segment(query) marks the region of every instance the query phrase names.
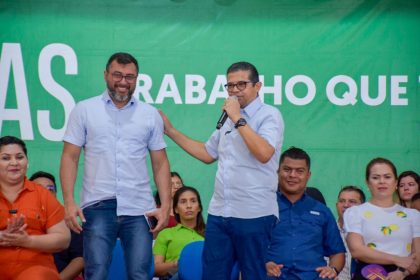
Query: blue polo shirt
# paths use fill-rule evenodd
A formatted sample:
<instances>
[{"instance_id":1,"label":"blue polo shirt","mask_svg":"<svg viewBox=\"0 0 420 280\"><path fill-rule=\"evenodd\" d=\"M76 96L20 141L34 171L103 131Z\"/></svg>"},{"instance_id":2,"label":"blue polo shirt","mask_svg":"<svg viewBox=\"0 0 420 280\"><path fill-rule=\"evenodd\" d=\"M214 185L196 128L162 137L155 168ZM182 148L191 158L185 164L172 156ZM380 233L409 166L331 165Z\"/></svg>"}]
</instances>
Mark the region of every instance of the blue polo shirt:
<instances>
[{"instance_id":1,"label":"blue polo shirt","mask_svg":"<svg viewBox=\"0 0 420 280\"><path fill-rule=\"evenodd\" d=\"M329 208L305 194L294 204L289 201L282 193L278 192L277 199L279 206L280 220L273 230L271 242L268 254L268 261L272 261L278 264L284 264L280 279L319 279L319 273L315 271L316 267L327 266L324 256L330 256L339 253L345 253L345 248L338 228L334 217Z\"/></svg>"}]
</instances>

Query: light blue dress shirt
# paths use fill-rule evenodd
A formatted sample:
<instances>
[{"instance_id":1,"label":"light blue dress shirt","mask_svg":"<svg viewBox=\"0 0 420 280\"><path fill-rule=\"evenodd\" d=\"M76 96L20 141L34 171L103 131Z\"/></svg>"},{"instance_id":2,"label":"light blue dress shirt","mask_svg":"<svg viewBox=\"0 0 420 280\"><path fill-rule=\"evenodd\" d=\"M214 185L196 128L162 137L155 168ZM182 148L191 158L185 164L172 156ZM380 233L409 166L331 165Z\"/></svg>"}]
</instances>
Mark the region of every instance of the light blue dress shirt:
<instances>
[{"instance_id":1,"label":"light blue dress shirt","mask_svg":"<svg viewBox=\"0 0 420 280\"><path fill-rule=\"evenodd\" d=\"M117 215L142 215L146 212L155 208L155 204L152 195L146 161L149 150L160 150L166 147L163 137L163 122L157 110L153 107L132 97L128 104L119 110L109 97L108 90L101 95L79 102L71 113L63 141L84 148L84 171L82 193L80 202L82 208L103 200L116 198L117 202Z\"/></svg>"},{"instance_id":2,"label":"light blue dress shirt","mask_svg":"<svg viewBox=\"0 0 420 280\"><path fill-rule=\"evenodd\" d=\"M280 112L274 107L264 104L258 97L241 110L241 115L246 119L247 123L256 133L262 137L274 148L275 152L269 161L264 164L260 162L252 155L232 121L228 119L222 128L213 133L205 145L207 151L213 158L218 160L218 167L215 182L215 189L210 204L208 212L213 215L217 216L249 219L272 215L278 216L278 205L276 199L276 195L278 180L277 170L283 141L284 123Z\"/></svg>"}]
</instances>

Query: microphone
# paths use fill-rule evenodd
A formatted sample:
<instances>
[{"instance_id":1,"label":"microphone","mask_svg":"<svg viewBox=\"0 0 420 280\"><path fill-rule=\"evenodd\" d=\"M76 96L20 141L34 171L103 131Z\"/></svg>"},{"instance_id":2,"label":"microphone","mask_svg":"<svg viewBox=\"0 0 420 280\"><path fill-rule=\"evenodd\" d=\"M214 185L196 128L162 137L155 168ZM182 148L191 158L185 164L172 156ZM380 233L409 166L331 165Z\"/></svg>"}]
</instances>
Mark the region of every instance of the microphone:
<instances>
[{"instance_id":1,"label":"microphone","mask_svg":"<svg viewBox=\"0 0 420 280\"><path fill-rule=\"evenodd\" d=\"M228 115L224 109L217 123L216 128L216 129L220 129L224 124L226 121L228 117ZM237 97L235 96L231 96L228 98L231 98L237 100Z\"/></svg>"}]
</instances>

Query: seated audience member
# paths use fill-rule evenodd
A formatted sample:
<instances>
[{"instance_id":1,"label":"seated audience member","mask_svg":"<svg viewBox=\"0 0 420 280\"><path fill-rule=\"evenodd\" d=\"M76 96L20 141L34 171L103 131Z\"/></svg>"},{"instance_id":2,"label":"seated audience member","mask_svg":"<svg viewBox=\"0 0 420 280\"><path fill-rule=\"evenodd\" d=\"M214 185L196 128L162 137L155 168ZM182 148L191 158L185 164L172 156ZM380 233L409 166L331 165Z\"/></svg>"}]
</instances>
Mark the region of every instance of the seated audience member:
<instances>
[{"instance_id":1,"label":"seated audience member","mask_svg":"<svg viewBox=\"0 0 420 280\"><path fill-rule=\"evenodd\" d=\"M385 279L419 279L414 275L417 271L420 263L420 213L413 209L406 208L394 203L393 196L397 186L397 173L394 164L389 160L382 158L376 158L367 163L365 179L371 194L371 200L361 205L351 207L344 212L344 227L347 234L346 240L352 256L357 260L356 269L353 279L371 279L369 275L375 266L377 270L380 264L388 275Z\"/></svg>"},{"instance_id":2,"label":"seated audience member","mask_svg":"<svg viewBox=\"0 0 420 280\"><path fill-rule=\"evenodd\" d=\"M83 271L84 266L83 253L83 246L82 231L79 235L71 230L71 237L70 246L65 250L60 252L54 253L54 261L56 266L59 273L60 279L64 280L81 279L81 275ZM31 176L29 180L39 184L50 191L55 197L57 191L55 178L52 174L42 171L38 171Z\"/></svg>"},{"instance_id":3,"label":"seated audience member","mask_svg":"<svg viewBox=\"0 0 420 280\"><path fill-rule=\"evenodd\" d=\"M412 198L411 203L411 208L420 211L420 192L416 193Z\"/></svg>"},{"instance_id":4,"label":"seated audience member","mask_svg":"<svg viewBox=\"0 0 420 280\"><path fill-rule=\"evenodd\" d=\"M365 195L363 191L359 188L355 186L345 186L340 190L336 204L336 208L338 216L337 224L339 228L342 239L346 248L346 260L345 265L342 270L338 276L339 280L351 280L352 258L349 252L347 245L345 241L345 235L343 227L343 215L346 210L347 209L355 205L359 205L365 202Z\"/></svg>"},{"instance_id":5,"label":"seated audience member","mask_svg":"<svg viewBox=\"0 0 420 280\"><path fill-rule=\"evenodd\" d=\"M153 248L155 271L155 275L158 276L163 277L163 279L177 279L178 261L182 250L184 246L194 241L204 240L205 223L202 214L202 205L200 196L198 192L195 188L184 186L176 191L173 200L173 212L178 223L175 227L163 229L158 235Z\"/></svg>"},{"instance_id":6,"label":"seated audience member","mask_svg":"<svg viewBox=\"0 0 420 280\"><path fill-rule=\"evenodd\" d=\"M18 280L46 280L60 279L51 254L63 250L69 246L70 238L70 233L64 221L64 208L59 202L49 191L26 178L26 174L28 163L26 144L21 140L12 136L5 136L0 138L0 279L5 280L13 279Z\"/></svg>"},{"instance_id":7,"label":"seated audience member","mask_svg":"<svg viewBox=\"0 0 420 280\"><path fill-rule=\"evenodd\" d=\"M332 212L323 204L309 196L305 192L306 185L311 175L310 168L310 159L307 153L301 149L293 147L284 152L280 158L278 200L280 220L273 230L267 258L266 268L269 279L321 279L325 278L334 279L344 266L345 248ZM325 257L329 257L329 266L324 257Z\"/></svg>"},{"instance_id":8,"label":"seated audience member","mask_svg":"<svg viewBox=\"0 0 420 280\"><path fill-rule=\"evenodd\" d=\"M412 208L411 205L411 200L414 194L419 193L420 177L416 172L412 171L405 171L400 174L398 178L398 184L397 182L398 192L397 192L400 202L401 205L408 208Z\"/></svg>"},{"instance_id":9,"label":"seated audience member","mask_svg":"<svg viewBox=\"0 0 420 280\"><path fill-rule=\"evenodd\" d=\"M173 198L176 191L180 188L184 186L183 180L182 179L180 175L176 172L171 172L171 195L172 201L171 201L173 204ZM176 226L178 223L175 218L175 216L173 212L173 207L171 204L171 211L169 217L169 221L167 227L168 228ZM155 202L158 208L159 206L160 208L160 198L158 192L156 192L154 198L155 196Z\"/></svg>"}]
</instances>

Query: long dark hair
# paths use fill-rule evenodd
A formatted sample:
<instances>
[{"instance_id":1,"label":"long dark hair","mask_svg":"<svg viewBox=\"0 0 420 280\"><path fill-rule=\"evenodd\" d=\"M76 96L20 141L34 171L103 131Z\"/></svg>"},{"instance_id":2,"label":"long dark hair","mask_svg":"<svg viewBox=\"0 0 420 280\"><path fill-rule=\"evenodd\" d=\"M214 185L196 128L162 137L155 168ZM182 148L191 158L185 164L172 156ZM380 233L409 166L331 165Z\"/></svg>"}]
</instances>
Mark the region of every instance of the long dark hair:
<instances>
[{"instance_id":1,"label":"long dark hair","mask_svg":"<svg viewBox=\"0 0 420 280\"><path fill-rule=\"evenodd\" d=\"M173 211L175 216L176 222L181 223L180 216L176 211L176 207L177 207L180 196L185 192L189 191L193 192L196 196L199 204L200 210L197 215L196 225L194 229L197 233L204 237L205 231L205 224L204 219L202 213L203 209L201 200L199 192L194 188L192 187L187 186L183 186L175 192L173 200Z\"/></svg>"}]
</instances>

